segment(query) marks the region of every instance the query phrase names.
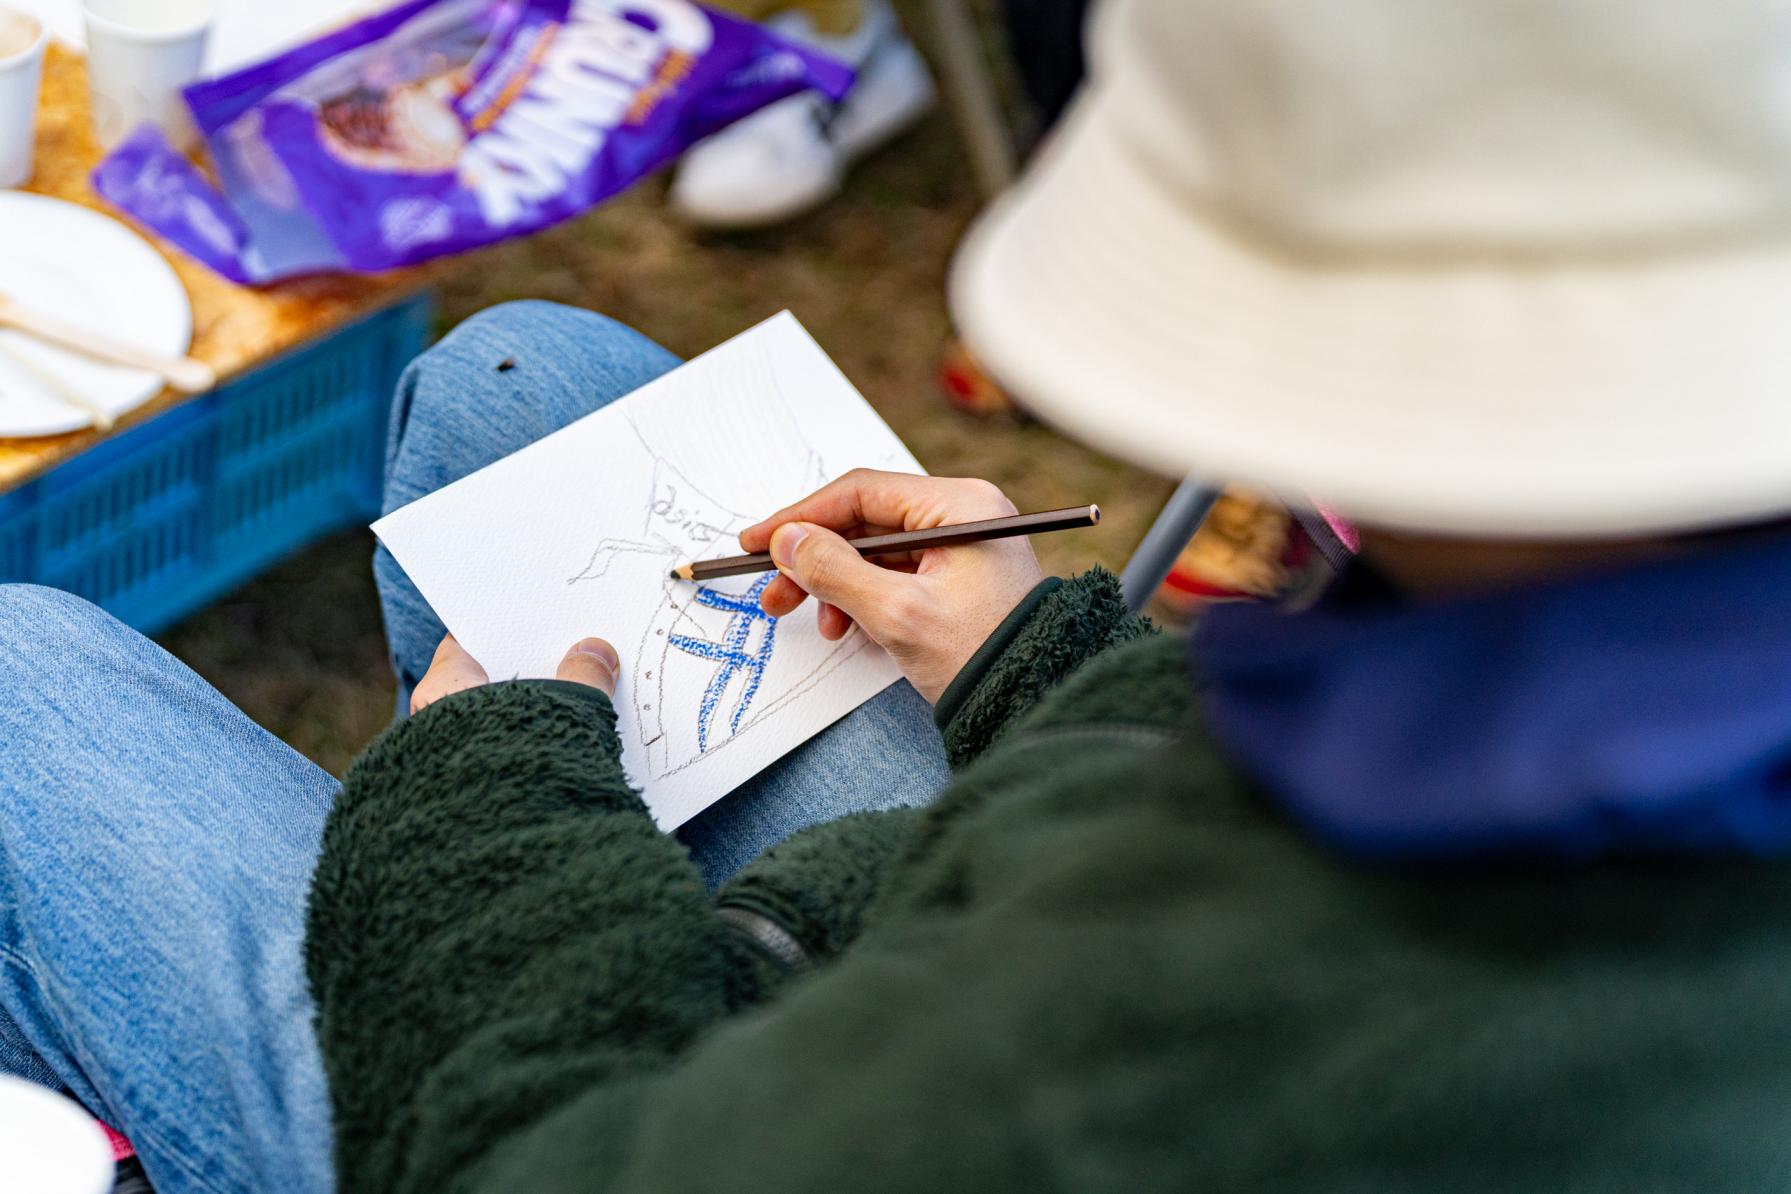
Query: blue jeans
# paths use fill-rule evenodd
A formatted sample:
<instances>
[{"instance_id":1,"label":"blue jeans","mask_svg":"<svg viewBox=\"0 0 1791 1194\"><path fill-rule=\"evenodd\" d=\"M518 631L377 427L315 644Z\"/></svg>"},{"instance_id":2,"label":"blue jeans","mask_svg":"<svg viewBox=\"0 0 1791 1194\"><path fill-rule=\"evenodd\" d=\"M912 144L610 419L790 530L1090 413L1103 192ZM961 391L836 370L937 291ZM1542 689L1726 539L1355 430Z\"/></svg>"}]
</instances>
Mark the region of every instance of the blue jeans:
<instances>
[{"instance_id":1,"label":"blue jeans","mask_svg":"<svg viewBox=\"0 0 1791 1194\"><path fill-rule=\"evenodd\" d=\"M66 1089L133 1140L158 1191L327 1191L332 1185L328 1102L301 956L306 893L337 781L257 726L173 657L88 604L62 593L25 586L0 586L0 1071ZM405 504L633 390L678 362L638 334L592 313L530 302L496 308L466 322L408 370L395 403L387 466L386 509ZM690 823L680 834L713 884L795 830L855 810L924 803L945 783L947 765L926 704L905 683L883 693ZM374 563L403 708L443 632L438 619L383 550Z\"/></svg>"}]
</instances>

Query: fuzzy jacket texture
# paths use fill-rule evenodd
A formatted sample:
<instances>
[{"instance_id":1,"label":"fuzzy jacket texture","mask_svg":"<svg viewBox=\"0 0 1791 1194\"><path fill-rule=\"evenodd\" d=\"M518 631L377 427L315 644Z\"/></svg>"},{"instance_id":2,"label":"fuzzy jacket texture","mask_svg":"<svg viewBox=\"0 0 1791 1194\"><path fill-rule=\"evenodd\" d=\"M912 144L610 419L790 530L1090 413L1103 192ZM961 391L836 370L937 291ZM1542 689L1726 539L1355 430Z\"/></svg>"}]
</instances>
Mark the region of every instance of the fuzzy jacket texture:
<instances>
[{"instance_id":1,"label":"fuzzy jacket texture","mask_svg":"<svg viewBox=\"0 0 1791 1194\"><path fill-rule=\"evenodd\" d=\"M1791 870L1742 860L1610 862L1577 869L1373 870L1317 849L1226 763L1196 718L1184 646L1126 616L1112 577L1098 572L1036 593L941 703L956 780L930 809L857 816L797 834L712 898L675 841L657 832L622 773L610 703L593 691L539 682L496 685L450 697L382 737L353 770L329 826L312 897L307 951L334 1108L343 1191L1214 1191L1781 1190L1791 1177ZM801 956L767 947L754 925L797 943Z\"/></svg>"}]
</instances>

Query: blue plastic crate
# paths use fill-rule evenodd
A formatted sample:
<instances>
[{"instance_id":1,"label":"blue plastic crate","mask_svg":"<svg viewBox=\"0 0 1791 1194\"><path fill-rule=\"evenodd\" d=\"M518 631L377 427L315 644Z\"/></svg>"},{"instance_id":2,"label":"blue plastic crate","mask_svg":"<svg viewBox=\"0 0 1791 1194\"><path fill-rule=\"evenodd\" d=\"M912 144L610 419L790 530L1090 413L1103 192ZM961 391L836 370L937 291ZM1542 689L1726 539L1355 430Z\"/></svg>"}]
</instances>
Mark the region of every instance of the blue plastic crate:
<instances>
[{"instance_id":1,"label":"blue plastic crate","mask_svg":"<svg viewBox=\"0 0 1791 1194\"><path fill-rule=\"evenodd\" d=\"M100 444L11 493L0 494L0 581L25 581L75 592L145 633L154 632L201 607L326 532L369 519L378 512L388 410L400 372L425 343L432 322L433 301L425 295L379 312Z\"/></svg>"}]
</instances>

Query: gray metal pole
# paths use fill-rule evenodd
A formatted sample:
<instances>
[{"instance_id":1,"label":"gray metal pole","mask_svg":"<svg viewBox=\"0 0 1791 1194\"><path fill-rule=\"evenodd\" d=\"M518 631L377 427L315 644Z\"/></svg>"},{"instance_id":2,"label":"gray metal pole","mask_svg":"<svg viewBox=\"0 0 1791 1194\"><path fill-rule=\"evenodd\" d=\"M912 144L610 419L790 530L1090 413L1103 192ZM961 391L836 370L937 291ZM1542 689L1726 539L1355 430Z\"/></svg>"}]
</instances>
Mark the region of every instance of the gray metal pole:
<instances>
[{"instance_id":1,"label":"gray metal pole","mask_svg":"<svg viewBox=\"0 0 1791 1194\"><path fill-rule=\"evenodd\" d=\"M974 179L984 200L995 197L1013 181L1016 173L1016 152L987 64L983 42L972 17L961 0L930 0L929 13L935 31L934 48L947 97L966 145Z\"/></svg>"},{"instance_id":2,"label":"gray metal pole","mask_svg":"<svg viewBox=\"0 0 1791 1194\"><path fill-rule=\"evenodd\" d=\"M1141 611L1166 578L1177 559L1204 522L1220 495L1220 490L1190 478L1183 481L1173 493L1122 572L1121 579L1122 591L1128 606L1134 612Z\"/></svg>"}]
</instances>

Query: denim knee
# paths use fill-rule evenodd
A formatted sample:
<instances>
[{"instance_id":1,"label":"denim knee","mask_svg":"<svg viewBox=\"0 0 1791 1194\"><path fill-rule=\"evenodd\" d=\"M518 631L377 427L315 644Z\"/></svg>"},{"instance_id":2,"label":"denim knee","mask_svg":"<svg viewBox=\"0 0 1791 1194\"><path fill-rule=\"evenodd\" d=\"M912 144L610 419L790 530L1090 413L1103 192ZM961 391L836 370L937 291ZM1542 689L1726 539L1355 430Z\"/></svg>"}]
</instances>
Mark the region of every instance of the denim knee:
<instances>
[{"instance_id":1,"label":"denim knee","mask_svg":"<svg viewBox=\"0 0 1791 1194\"><path fill-rule=\"evenodd\" d=\"M599 312L542 300L520 300L493 305L465 319L419 359L426 361L440 353L456 366L483 363L494 366L511 357L517 360L539 356L551 359L573 354L602 358L644 350L664 352L638 331Z\"/></svg>"},{"instance_id":2,"label":"denim knee","mask_svg":"<svg viewBox=\"0 0 1791 1194\"><path fill-rule=\"evenodd\" d=\"M110 616L86 600L63 590L27 583L0 583L0 639L17 640L19 631L32 632L52 626L90 621L94 619L110 620Z\"/></svg>"},{"instance_id":3,"label":"denim knee","mask_svg":"<svg viewBox=\"0 0 1791 1194\"><path fill-rule=\"evenodd\" d=\"M554 367L570 361L601 371L620 365L626 367L643 358L675 363L667 351L631 327L593 311L540 300L519 300L492 306L464 320L412 364L417 388L428 393L461 394L469 387L510 399L526 391L506 375L537 366ZM430 384L445 375L452 381L445 387Z\"/></svg>"},{"instance_id":4,"label":"denim knee","mask_svg":"<svg viewBox=\"0 0 1791 1194\"><path fill-rule=\"evenodd\" d=\"M388 491L411 496L462 476L634 390L679 363L671 353L625 325L591 311L540 301L520 301L497 305L467 319L412 363L401 383L393 411L387 459Z\"/></svg>"},{"instance_id":5,"label":"denim knee","mask_svg":"<svg viewBox=\"0 0 1791 1194\"><path fill-rule=\"evenodd\" d=\"M65 648L79 643L82 638L123 628L107 613L76 595L48 587L19 583L0 584L0 692L14 690L27 676L49 672L66 654Z\"/></svg>"}]
</instances>

